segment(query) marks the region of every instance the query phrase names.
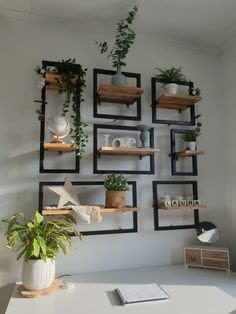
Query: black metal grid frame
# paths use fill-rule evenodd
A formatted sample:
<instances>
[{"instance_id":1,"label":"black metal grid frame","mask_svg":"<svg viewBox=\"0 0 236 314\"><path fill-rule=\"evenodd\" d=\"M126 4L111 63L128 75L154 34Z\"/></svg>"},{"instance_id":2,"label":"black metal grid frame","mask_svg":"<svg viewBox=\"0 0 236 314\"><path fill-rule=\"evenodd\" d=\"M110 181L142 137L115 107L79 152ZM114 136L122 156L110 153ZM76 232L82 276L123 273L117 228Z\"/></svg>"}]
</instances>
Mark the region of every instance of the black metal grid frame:
<instances>
[{"instance_id":1,"label":"black metal grid frame","mask_svg":"<svg viewBox=\"0 0 236 314\"><path fill-rule=\"evenodd\" d=\"M188 229L195 229L199 224L199 212L198 208L193 210L194 220L194 224L186 225L180 225L160 226L159 223L159 204L158 189L158 185L185 185L189 184L192 185L193 197L196 201L198 198L198 194L197 181L153 181L153 193L154 221L154 230L157 231L173 230Z\"/></svg>"},{"instance_id":2,"label":"black metal grid frame","mask_svg":"<svg viewBox=\"0 0 236 314\"><path fill-rule=\"evenodd\" d=\"M141 121L141 96L136 102L137 112L136 116L123 115L119 115L107 114L98 113L98 106L100 105L97 99L98 85L98 75L105 75L112 76L117 72L112 70L97 69L93 69L93 104L94 118L110 119L117 120L128 120ZM128 72L122 72L126 77L131 78L135 78L136 80L136 87L141 87L141 74Z\"/></svg>"},{"instance_id":3,"label":"black metal grid frame","mask_svg":"<svg viewBox=\"0 0 236 314\"><path fill-rule=\"evenodd\" d=\"M176 139L175 135L184 133L185 130L181 129L172 129L170 132L170 141L171 151L170 155L171 161L171 174L174 176L197 176L198 174L197 160L197 156L185 157L187 158L191 158L192 160L192 171L187 172L181 171L177 171L177 161L180 160L182 161L184 158L181 157L177 158L176 157Z\"/></svg>"},{"instance_id":4,"label":"black metal grid frame","mask_svg":"<svg viewBox=\"0 0 236 314\"><path fill-rule=\"evenodd\" d=\"M157 116L158 111L156 102L157 98L157 90L156 83L161 83L161 81L157 78L152 76L151 80L151 84L152 104L152 123L157 124L179 125L186 125L191 126L195 125L195 105L192 105L189 107L190 111L190 121L169 120L158 119ZM186 82L178 81L180 82L176 82L176 84L185 86L189 86L189 95L192 95L194 90L194 83L190 81L191 82ZM178 111L181 113L181 110Z\"/></svg>"},{"instance_id":5,"label":"black metal grid frame","mask_svg":"<svg viewBox=\"0 0 236 314\"><path fill-rule=\"evenodd\" d=\"M136 126L128 126L112 125L98 124L94 124L93 129L94 152L93 157L93 170L94 174L118 173L129 174L148 174L150 175L155 173L155 162L154 155L149 155L150 161L150 170L142 170L138 171L134 170L116 170L112 169L104 170L99 170L98 167L98 162L99 154L97 150L98 149L97 144L98 129L113 130L120 130L135 131L139 131ZM152 127L149 131L150 139L150 147L154 149L154 130ZM148 158L148 156L147 156L143 158Z\"/></svg>"},{"instance_id":6,"label":"black metal grid frame","mask_svg":"<svg viewBox=\"0 0 236 314\"><path fill-rule=\"evenodd\" d=\"M40 126L40 151L39 172L42 173L79 173L80 167L80 160L79 156L78 156L75 151L75 168L70 169L64 168L66 169L55 169L57 168L50 169L46 169L44 166L45 150L43 145L45 140L45 119L46 119L45 115L45 111L47 87L45 85L42 89L41 94L41 109L43 117L43 119L41 119ZM46 71L48 67L54 67L57 63L58 62L51 61L47 61L43 60L42 63L42 69ZM79 115L80 111L80 107L76 114L77 115ZM44 78L46 74L44 72Z\"/></svg>"},{"instance_id":7,"label":"black metal grid frame","mask_svg":"<svg viewBox=\"0 0 236 314\"><path fill-rule=\"evenodd\" d=\"M137 212L133 212L133 224L132 228L122 229L123 228L115 229L100 230L92 231L85 231L81 232L83 236L92 235L100 235L111 234L130 233L134 233L138 232L138 216ZM42 213L43 207L43 188L46 186L53 186L64 185L64 181L55 181L57 182L50 181L41 181L43 182L39 182L39 212ZM132 205L133 207L137 207L137 188L136 181L127 181L128 185L132 187ZM100 186L104 185L104 181L79 181L77 182L73 181L72 184L76 186L92 186L96 185Z\"/></svg>"}]
</instances>

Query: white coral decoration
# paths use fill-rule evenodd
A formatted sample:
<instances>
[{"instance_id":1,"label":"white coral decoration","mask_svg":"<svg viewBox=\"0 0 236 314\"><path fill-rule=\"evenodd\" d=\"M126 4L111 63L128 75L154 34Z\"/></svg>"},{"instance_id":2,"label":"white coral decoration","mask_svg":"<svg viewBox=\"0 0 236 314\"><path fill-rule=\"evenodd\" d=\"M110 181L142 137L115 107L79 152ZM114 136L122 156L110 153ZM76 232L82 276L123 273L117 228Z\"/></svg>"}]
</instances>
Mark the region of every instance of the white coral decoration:
<instances>
[{"instance_id":1,"label":"white coral decoration","mask_svg":"<svg viewBox=\"0 0 236 314\"><path fill-rule=\"evenodd\" d=\"M46 82L45 78L41 78L39 82L39 88L41 88L41 89L45 86Z\"/></svg>"}]
</instances>

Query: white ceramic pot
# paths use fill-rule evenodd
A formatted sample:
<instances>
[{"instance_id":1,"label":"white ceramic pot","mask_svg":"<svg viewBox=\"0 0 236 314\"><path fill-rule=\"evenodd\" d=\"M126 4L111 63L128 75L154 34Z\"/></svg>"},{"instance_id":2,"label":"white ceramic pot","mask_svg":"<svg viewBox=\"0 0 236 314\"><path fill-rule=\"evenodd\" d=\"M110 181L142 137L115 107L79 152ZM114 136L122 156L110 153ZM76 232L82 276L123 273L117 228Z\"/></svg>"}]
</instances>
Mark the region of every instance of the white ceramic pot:
<instances>
[{"instance_id":1,"label":"white ceramic pot","mask_svg":"<svg viewBox=\"0 0 236 314\"><path fill-rule=\"evenodd\" d=\"M190 142L186 142L186 149L192 150L195 151L196 149L196 142L192 141Z\"/></svg>"},{"instance_id":2,"label":"white ceramic pot","mask_svg":"<svg viewBox=\"0 0 236 314\"><path fill-rule=\"evenodd\" d=\"M171 83L164 85L164 89L165 93L173 94L177 94L178 85L174 83Z\"/></svg>"},{"instance_id":3,"label":"white ceramic pot","mask_svg":"<svg viewBox=\"0 0 236 314\"><path fill-rule=\"evenodd\" d=\"M25 288L32 291L45 289L51 286L55 278L55 261L50 260L52 259L47 259L45 263L43 260L29 260L26 264L24 261L23 265L22 274L22 281Z\"/></svg>"}]
</instances>

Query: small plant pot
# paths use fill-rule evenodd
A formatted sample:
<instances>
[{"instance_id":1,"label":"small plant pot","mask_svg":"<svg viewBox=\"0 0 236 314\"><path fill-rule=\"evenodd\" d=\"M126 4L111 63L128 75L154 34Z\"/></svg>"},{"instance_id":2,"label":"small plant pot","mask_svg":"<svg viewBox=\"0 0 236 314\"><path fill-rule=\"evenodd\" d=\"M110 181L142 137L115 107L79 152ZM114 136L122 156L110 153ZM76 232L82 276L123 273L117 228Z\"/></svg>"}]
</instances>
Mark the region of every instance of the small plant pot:
<instances>
[{"instance_id":1,"label":"small plant pot","mask_svg":"<svg viewBox=\"0 0 236 314\"><path fill-rule=\"evenodd\" d=\"M177 94L178 85L174 83L171 83L164 85L164 89L165 93L173 94Z\"/></svg>"},{"instance_id":2,"label":"small plant pot","mask_svg":"<svg viewBox=\"0 0 236 314\"><path fill-rule=\"evenodd\" d=\"M114 85L126 86L127 84L127 77L121 73L121 72L120 68L119 71L118 69L116 73L111 79L111 84Z\"/></svg>"},{"instance_id":3,"label":"small plant pot","mask_svg":"<svg viewBox=\"0 0 236 314\"><path fill-rule=\"evenodd\" d=\"M190 141L192 142L186 142L186 149L194 151L196 150L196 142L194 141Z\"/></svg>"},{"instance_id":4,"label":"small plant pot","mask_svg":"<svg viewBox=\"0 0 236 314\"><path fill-rule=\"evenodd\" d=\"M40 259L38 260L29 260L28 262L24 262L23 264L22 275L22 280L24 287L28 290L33 291L42 290L47 288L51 286L55 278L55 262L50 259L47 259L44 263L44 261Z\"/></svg>"},{"instance_id":5,"label":"small plant pot","mask_svg":"<svg viewBox=\"0 0 236 314\"><path fill-rule=\"evenodd\" d=\"M105 206L108 208L124 208L126 204L126 191L106 191L106 199Z\"/></svg>"}]
</instances>

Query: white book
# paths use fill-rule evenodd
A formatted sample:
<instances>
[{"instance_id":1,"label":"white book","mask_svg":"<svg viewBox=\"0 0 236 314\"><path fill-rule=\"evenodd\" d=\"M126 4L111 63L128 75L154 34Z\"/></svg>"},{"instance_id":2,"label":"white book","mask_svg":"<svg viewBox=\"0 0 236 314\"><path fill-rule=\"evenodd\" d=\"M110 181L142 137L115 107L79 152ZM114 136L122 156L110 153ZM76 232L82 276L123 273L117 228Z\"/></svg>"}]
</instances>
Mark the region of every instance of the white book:
<instances>
[{"instance_id":1,"label":"white book","mask_svg":"<svg viewBox=\"0 0 236 314\"><path fill-rule=\"evenodd\" d=\"M161 286L160 286L155 283L151 284L133 285L129 286L115 289L115 290L119 297L123 305L133 303L162 300L167 300L169 299L169 295L163 290Z\"/></svg>"}]
</instances>

